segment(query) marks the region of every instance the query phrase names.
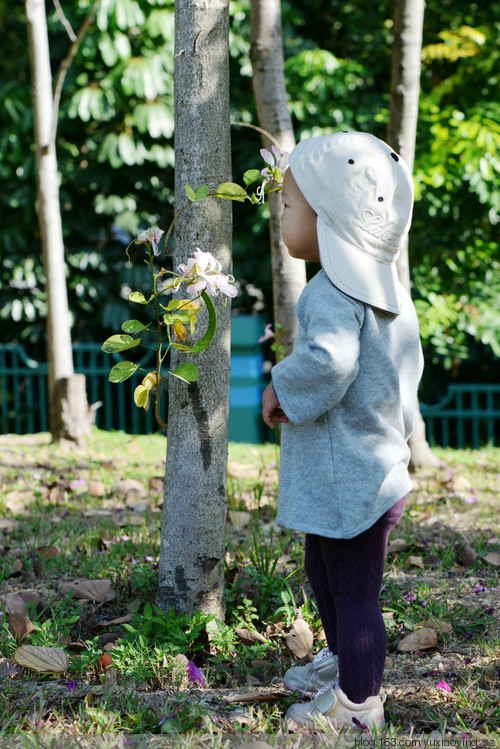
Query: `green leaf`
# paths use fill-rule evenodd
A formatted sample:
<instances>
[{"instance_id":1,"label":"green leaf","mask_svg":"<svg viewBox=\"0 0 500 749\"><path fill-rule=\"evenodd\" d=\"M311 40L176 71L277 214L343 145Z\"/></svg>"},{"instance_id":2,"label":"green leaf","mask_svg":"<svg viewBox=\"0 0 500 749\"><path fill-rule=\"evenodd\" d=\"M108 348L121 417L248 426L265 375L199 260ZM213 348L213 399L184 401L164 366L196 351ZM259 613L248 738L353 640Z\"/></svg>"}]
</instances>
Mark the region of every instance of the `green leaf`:
<instances>
[{"instance_id":1,"label":"green leaf","mask_svg":"<svg viewBox=\"0 0 500 749\"><path fill-rule=\"evenodd\" d=\"M134 334L140 332L149 328L151 324L145 325L137 320L127 320L122 325L122 329L125 333Z\"/></svg>"},{"instance_id":2,"label":"green leaf","mask_svg":"<svg viewBox=\"0 0 500 749\"><path fill-rule=\"evenodd\" d=\"M146 305L150 303L154 296L155 295L151 295L148 300L141 292L133 291L129 296L129 300L139 304Z\"/></svg>"},{"instance_id":3,"label":"green leaf","mask_svg":"<svg viewBox=\"0 0 500 749\"><path fill-rule=\"evenodd\" d=\"M195 192L195 197L197 201L201 201L203 200L208 196L209 192L209 187L205 185L201 185L203 186L198 187L196 191Z\"/></svg>"},{"instance_id":4,"label":"green leaf","mask_svg":"<svg viewBox=\"0 0 500 749\"><path fill-rule=\"evenodd\" d=\"M219 185L216 191L216 197L226 199L238 201L243 202L248 196L245 190L239 185L235 183L231 182L226 182Z\"/></svg>"},{"instance_id":5,"label":"green leaf","mask_svg":"<svg viewBox=\"0 0 500 749\"><path fill-rule=\"evenodd\" d=\"M114 365L110 371L109 376L109 381L113 383L118 383L123 382L128 379L139 369L139 365L129 361L121 361Z\"/></svg>"},{"instance_id":6,"label":"green leaf","mask_svg":"<svg viewBox=\"0 0 500 749\"><path fill-rule=\"evenodd\" d=\"M188 184L186 184L185 187L185 191L187 196L189 200L195 202L196 200L196 196L195 192L192 187Z\"/></svg>"},{"instance_id":7,"label":"green leaf","mask_svg":"<svg viewBox=\"0 0 500 749\"><path fill-rule=\"evenodd\" d=\"M135 388L134 395L134 401L135 405L139 408L143 408L147 403L149 398L150 390L143 385L139 385Z\"/></svg>"},{"instance_id":8,"label":"green leaf","mask_svg":"<svg viewBox=\"0 0 500 749\"><path fill-rule=\"evenodd\" d=\"M252 170L247 170L243 175L243 179L245 183L247 186L251 184L261 177L261 174L259 170L255 169L250 169Z\"/></svg>"},{"instance_id":9,"label":"green leaf","mask_svg":"<svg viewBox=\"0 0 500 749\"><path fill-rule=\"evenodd\" d=\"M172 372L169 373L173 375L186 382L194 382L198 380L199 374L197 367L193 364L189 362L183 362Z\"/></svg>"},{"instance_id":10,"label":"green leaf","mask_svg":"<svg viewBox=\"0 0 500 749\"><path fill-rule=\"evenodd\" d=\"M193 350L191 347L184 344L176 343L171 342L171 346L178 350L185 352L189 352Z\"/></svg>"},{"instance_id":11,"label":"green leaf","mask_svg":"<svg viewBox=\"0 0 500 749\"><path fill-rule=\"evenodd\" d=\"M201 295L206 305L209 317L207 331L203 337L191 350L195 353L204 350L211 342L215 333L217 324L217 315L215 307L211 298L206 291L202 291Z\"/></svg>"},{"instance_id":12,"label":"green leaf","mask_svg":"<svg viewBox=\"0 0 500 749\"><path fill-rule=\"evenodd\" d=\"M117 334L108 338L101 347L103 352L108 353L112 353L124 351L135 347L140 344L141 340L139 337L135 339L128 335Z\"/></svg>"},{"instance_id":13,"label":"green leaf","mask_svg":"<svg viewBox=\"0 0 500 749\"><path fill-rule=\"evenodd\" d=\"M204 200L209 194L209 187L205 185L198 187L195 192L189 184L185 184L185 190L186 194L189 200L193 202L200 201Z\"/></svg>"}]
</instances>

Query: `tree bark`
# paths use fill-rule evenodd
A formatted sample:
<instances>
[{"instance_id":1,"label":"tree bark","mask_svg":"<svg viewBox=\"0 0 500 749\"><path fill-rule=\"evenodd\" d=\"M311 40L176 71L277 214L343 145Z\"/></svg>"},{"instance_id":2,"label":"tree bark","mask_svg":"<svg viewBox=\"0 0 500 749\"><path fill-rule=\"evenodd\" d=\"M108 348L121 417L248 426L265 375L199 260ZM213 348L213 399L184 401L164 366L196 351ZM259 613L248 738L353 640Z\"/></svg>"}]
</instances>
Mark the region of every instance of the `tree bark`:
<instances>
[{"instance_id":1,"label":"tree bark","mask_svg":"<svg viewBox=\"0 0 500 749\"><path fill-rule=\"evenodd\" d=\"M44 0L26 0L26 13L33 93L35 149L36 148L38 214L47 297L47 351L48 365L49 427L53 440L64 438L79 442L92 429L85 390L80 379L73 385L68 384L74 377L71 335L71 322L68 304L63 234L59 195L59 181L55 142L55 134L52 86L48 35Z\"/></svg>"},{"instance_id":2,"label":"tree bark","mask_svg":"<svg viewBox=\"0 0 500 749\"><path fill-rule=\"evenodd\" d=\"M279 143L282 150L290 152L295 145L292 123L288 108L284 72L284 57L282 37L280 0L251 0L251 58L253 74L253 87L260 126L270 134ZM269 194L271 262L272 266L274 320L279 342L287 354L291 353L297 332L296 304L306 281L305 261L290 257L281 237L281 195ZM269 149L272 143L264 136L264 146Z\"/></svg>"},{"instance_id":3,"label":"tree bark","mask_svg":"<svg viewBox=\"0 0 500 749\"><path fill-rule=\"evenodd\" d=\"M193 614L197 609L222 617L224 609L224 568L228 423L229 403L230 305L217 296L218 325L216 335L208 348L196 356L195 362L199 370L199 382L188 385L172 376L169 381L167 457L159 571L158 603L162 609ZM186 204L185 186L188 182L194 189L205 183L212 189L231 178L230 144L228 31L228 0L211 0L209 4L194 0L177 0L175 7L175 152L176 162L175 193L176 211ZM212 253L222 264L225 274L231 270L231 201L208 199L193 205L181 215L175 227L174 266L186 261L196 247ZM183 358L175 351L169 367L173 370Z\"/></svg>"},{"instance_id":4,"label":"tree bark","mask_svg":"<svg viewBox=\"0 0 500 749\"><path fill-rule=\"evenodd\" d=\"M395 9L394 38L392 53L391 88L390 108L387 138L388 142L404 159L412 172L414 164L420 85L422 35L425 0L397 0ZM425 425L417 400L416 413L416 426L409 441L412 467L436 465L440 462L432 452L426 439ZM402 248L398 262L398 273L401 281L410 294L411 284L409 263L408 240Z\"/></svg>"}]
</instances>

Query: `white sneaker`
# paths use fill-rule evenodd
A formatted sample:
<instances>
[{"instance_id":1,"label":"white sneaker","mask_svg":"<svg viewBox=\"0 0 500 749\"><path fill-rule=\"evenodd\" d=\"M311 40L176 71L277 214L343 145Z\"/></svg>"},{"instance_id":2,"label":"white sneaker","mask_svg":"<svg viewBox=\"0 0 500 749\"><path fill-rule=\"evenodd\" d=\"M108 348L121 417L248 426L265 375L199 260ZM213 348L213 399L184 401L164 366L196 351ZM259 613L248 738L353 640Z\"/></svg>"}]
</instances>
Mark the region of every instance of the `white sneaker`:
<instances>
[{"instance_id":1,"label":"white sneaker","mask_svg":"<svg viewBox=\"0 0 500 749\"><path fill-rule=\"evenodd\" d=\"M331 686L335 683L338 677L338 660L336 655L332 654L328 648L325 648L316 655L313 661L303 666L292 667L285 674L283 681L284 686L291 691L300 691L305 697L314 697L318 691Z\"/></svg>"},{"instance_id":2,"label":"white sneaker","mask_svg":"<svg viewBox=\"0 0 500 749\"><path fill-rule=\"evenodd\" d=\"M342 728L352 728L358 730L368 730L372 732L380 733L385 726L383 700L380 696L371 696L364 702L360 704L351 702L337 684L332 687L327 687L320 691L312 702L292 704L286 714L286 719L292 721L300 727L317 728L324 726L338 730Z\"/></svg>"}]
</instances>

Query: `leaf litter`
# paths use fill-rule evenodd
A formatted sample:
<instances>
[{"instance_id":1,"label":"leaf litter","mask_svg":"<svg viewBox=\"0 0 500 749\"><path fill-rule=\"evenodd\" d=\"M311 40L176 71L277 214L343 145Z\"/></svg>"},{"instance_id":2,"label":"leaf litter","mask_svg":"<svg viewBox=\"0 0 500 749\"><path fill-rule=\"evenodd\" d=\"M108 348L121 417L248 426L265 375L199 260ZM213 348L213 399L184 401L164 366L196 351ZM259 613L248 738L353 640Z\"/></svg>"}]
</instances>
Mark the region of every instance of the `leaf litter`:
<instances>
[{"instance_id":1,"label":"leaf litter","mask_svg":"<svg viewBox=\"0 0 500 749\"><path fill-rule=\"evenodd\" d=\"M18 623L8 622L18 646L0 661L0 673L11 689L17 680L39 673L47 704L61 704L62 693L71 705L74 700L120 699L134 693L139 703L160 717L167 697L180 705L197 703L224 722L230 733L236 724L253 725L252 711L235 714L234 705L286 705L290 695L282 687L280 676L291 664L306 663L323 643L322 634L300 617L233 628L242 646L268 648L240 673L236 659L227 664L227 685L221 688L206 679L203 664L179 655L180 681L163 683L160 691L154 684L128 677L115 665L113 652L140 603L119 574L86 577L67 574L78 569L78 558L86 563L92 554L103 555L102 570L107 572L105 557L123 547L122 562L130 573L136 563L131 550L146 519L158 518L163 479L158 479L159 458L145 470L141 462L146 454L139 441L126 450L128 459L94 451L80 452L78 463L55 454L41 438L31 438L29 450L21 437L11 455L11 465L25 467L26 484L19 480L19 471L3 472L0 483L5 490L0 496L6 518L0 519L0 540L10 567L0 585L0 604L8 617L21 617ZM406 523L398 526L391 540L385 583L390 591L381 597L388 626L389 648L384 679L389 720L401 727L412 725L416 731L435 730L452 710L459 712L470 731L498 730L498 716L489 705L500 674L499 582L497 568L500 562L496 505L500 473L471 470L463 481L435 471L419 472ZM265 535L275 532L268 498L276 495L277 471L270 461L246 466L239 458L231 466L234 512L246 513L245 522L228 525L228 536L238 540L259 522ZM68 636L56 647L29 645L33 615L42 610L45 617L70 595L84 607L74 629L89 641L97 637L98 657L85 672L73 678L68 652L77 652L78 641ZM69 553L49 529L63 523L70 515L82 522L81 539ZM247 576L244 555L235 555L233 561L242 595L256 596L255 581ZM279 567L288 575L295 568L293 543L289 542ZM42 534L34 521L43 503L49 504ZM417 636L413 648L404 648L405 638ZM154 570L156 552L150 550L148 564ZM36 471L36 478L27 489L29 470ZM483 701L482 712L473 706L480 697ZM23 550L28 526L32 538ZM132 472L124 485L124 468ZM89 647L80 638L81 653ZM171 659L167 659L163 668L172 669ZM50 681L65 676L67 682ZM421 639L426 629L430 640Z\"/></svg>"}]
</instances>

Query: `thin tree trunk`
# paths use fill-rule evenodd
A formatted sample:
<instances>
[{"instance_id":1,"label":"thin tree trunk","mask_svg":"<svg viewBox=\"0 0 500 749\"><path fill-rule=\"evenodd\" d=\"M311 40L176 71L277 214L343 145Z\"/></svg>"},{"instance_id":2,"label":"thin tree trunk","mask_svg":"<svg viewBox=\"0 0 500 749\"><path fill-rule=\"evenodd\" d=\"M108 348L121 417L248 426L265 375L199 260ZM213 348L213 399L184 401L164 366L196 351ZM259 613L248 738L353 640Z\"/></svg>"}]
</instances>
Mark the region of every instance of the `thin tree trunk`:
<instances>
[{"instance_id":1,"label":"thin tree trunk","mask_svg":"<svg viewBox=\"0 0 500 749\"><path fill-rule=\"evenodd\" d=\"M230 306L219 297L216 301L218 320L217 333L209 347L195 358L200 381L189 385L173 377L169 381L169 406L164 504L161 537L158 603L162 609L191 613L200 610L222 616L224 609L224 567L228 422L229 403ZM231 178L230 145L228 38L228 0L213 0L208 4L193 0L177 0L175 8L175 145L176 165L175 192L176 210L186 205L185 184L189 183L194 188L206 183L212 188ZM186 260L196 247L210 252L221 262L226 273L231 269L231 201L208 199L190 207L179 219L175 231L174 267ZM175 368L182 356L176 353L172 358L171 369Z\"/></svg>"},{"instance_id":2,"label":"thin tree trunk","mask_svg":"<svg viewBox=\"0 0 500 749\"><path fill-rule=\"evenodd\" d=\"M49 370L48 384L49 406L49 427L54 440L64 438L79 442L90 431L91 423L86 395L84 375L74 375L71 335L71 322L68 304L63 234L59 196L59 181L55 143L55 129L53 103L52 82L45 5L44 0L26 0L26 11L33 93L34 122L38 191L38 213L44 270L46 278L47 308L47 347Z\"/></svg>"},{"instance_id":3,"label":"thin tree trunk","mask_svg":"<svg viewBox=\"0 0 500 749\"><path fill-rule=\"evenodd\" d=\"M423 20L425 0L397 0L395 9L394 36L392 55L391 90L390 109L387 138L388 142L404 159L411 171L413 171L418 117L418 104L419 100ZM411 453L411 467L440 464L438 460L431 450L426 439L425 424L417 401L416 412L416 426L409 442ZM410 294L411 284L409 265L408 241L402 248L398 262L398 273L401 281Z\"/></svg>"},{"instance_id":4,"label":"thin tree trunk","mask_svg":"<svg viewBox=\"0 0 500 749\"><path fill-rule=\"evenodd\" d=\"M280 0L251 0L251 58L253 74L253 87L260 126L270 134L279 143L282 150L290 152L296 144L291 119L288 109L284 72L284 57L282 37ZM287 355L291 352L297 331L296 304L306 281L305 261L291 258L281 238L280 216L282 211L280 194L269 195L270 221L270 237L272 268L274 317L275 327L279 334L279 341ZM272 143L264 136L264 146L269 149Z\"/></svg>"}]
</instances>

